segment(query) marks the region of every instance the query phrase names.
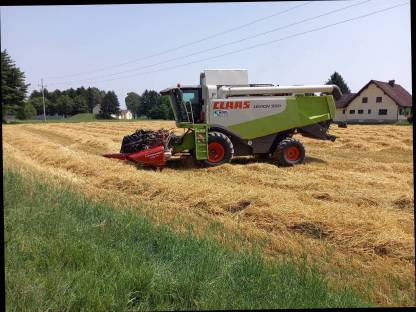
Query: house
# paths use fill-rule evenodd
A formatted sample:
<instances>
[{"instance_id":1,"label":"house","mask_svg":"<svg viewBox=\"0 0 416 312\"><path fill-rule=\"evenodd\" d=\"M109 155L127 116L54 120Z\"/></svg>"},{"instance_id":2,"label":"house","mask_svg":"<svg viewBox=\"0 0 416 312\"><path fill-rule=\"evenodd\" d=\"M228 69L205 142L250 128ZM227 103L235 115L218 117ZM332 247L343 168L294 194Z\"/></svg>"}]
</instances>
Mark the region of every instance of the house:
<instances>
[{"instance_id":1,"label":"house","mask_svg":"<svg viewBox=\"0 0 416 312\"><path fill-rule=\"evenodd\" d=\"M121 109L120 114L110 114L110 118L111 117L115 119L128 119L128 120L133 118L133 117L132 113L129 110L125 109L127 110L122 110ZM98 104L93 108L93 114L97 115L98 114L100 113L101 106L102 105Z\"/></svg>"},{"instance_id":2,"label":"house","mask_svg":"<svg viewBox=\"0 0 416 312\"><path fill-rule=\"evenodd\" d=\"M386 82L371 80L356 93L344 94L336 103L336 114L333 122L362 123L392 123L407 119L412 112L412 96L401 86L393 80Z\"/></svg>"},{"instance_id":3,"label":"house","mask_svg":"<svg viewBox=\"0 0 416 312\"><path fill-rule=\"evenodd\" d=\"M99 114L101 109L101 105L100 104L96 104L98 105L94 106L92 111L94 115L98 115Z\"/></svg>"},{"instance_id":4,"label":"house","mask_svg":"<svg viewBox=\"0 0 416 312\"><path fill-rule=\"evenodd\" d=\"M133 117L132 113L128 110L127 109L125 110L121 110L119 115L118 118L119 119L127 119L129 120L133 118Z\"/></svg>"}]
</instances>

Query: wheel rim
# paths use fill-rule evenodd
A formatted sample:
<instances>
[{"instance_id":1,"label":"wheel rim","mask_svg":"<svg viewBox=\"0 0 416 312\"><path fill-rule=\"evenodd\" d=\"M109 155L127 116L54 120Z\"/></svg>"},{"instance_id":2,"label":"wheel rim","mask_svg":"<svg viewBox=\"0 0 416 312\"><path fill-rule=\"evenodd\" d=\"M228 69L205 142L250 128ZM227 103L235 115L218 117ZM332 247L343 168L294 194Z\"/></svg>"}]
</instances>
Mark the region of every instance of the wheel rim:
<instances>
[{"instance_id":1,"label":"wheel rim","mask_svg":"<svg viewBox=\"0 0 416 312\"><path fill-rule=\"evenodd\" d=\"M296 161L300 159L300 150L298 147L294 146L289 146L285 151L285 156L287 160L292 161Z\"/></svg>"},{"instance_id":2,"label":"wheel rim","mask_svg":"<svg viewBox=\"0 0 416 312\"><path fill-rule=\"evenodd\" d=\"M215 142L208 144L208 160L213 163L216 163L222 161L224 157L225 153L224 147L219 143Z\"/></svg>"}]
</instances>

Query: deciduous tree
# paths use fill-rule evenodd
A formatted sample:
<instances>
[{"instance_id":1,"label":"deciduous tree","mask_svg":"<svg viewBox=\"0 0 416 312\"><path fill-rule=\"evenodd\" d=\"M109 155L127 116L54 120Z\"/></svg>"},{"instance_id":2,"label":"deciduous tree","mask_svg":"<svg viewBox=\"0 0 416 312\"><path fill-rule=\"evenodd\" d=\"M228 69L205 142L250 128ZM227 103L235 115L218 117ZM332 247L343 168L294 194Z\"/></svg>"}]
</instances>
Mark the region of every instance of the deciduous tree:
<instances>
[{"instance_id":1,"label":"deciduous tree","mask_svg":"<svg viewBox=\"0 0 416 312\"><path fill-rule=\"evenodd\" d=\"M132 113L135 118L136 117L139 115L139 111L141 104L141 99L140 95L134 92L129 92L126 97L125 100L125 102L128 110L129 109Z\"/></svg>"},{"instance_id":2,"label":"deciduous tree","mask_svg":"<svg viewBox=\"0 0 416 312\"><path fill-rule=\"evenodd\" d=\"M36 110L34 106L29 102L27 102L20 106L17 112L17 118L23 120L27 119L31 119L35 114L36 116Z\"/></svg>"},{"instance_id":3,"label":"deciduous tree","mask_svg":"<svg viewBox=\"0 0 416 312\"><path fill-rule=\"evenodd\" d=\"M43 115L43 100L42 96L38 96L36 97L30 97L28 101L36 110L36 114L39 115ZM47 111L51 109L50 108L51 104L48 98L45 98L45 112L49 112Z\"/></svg>"},{"instance_id":4,"label":"deciduous tree","mask_svg":"<svg viewBox=\"0 0 416 312\"><path fill-rule=\"evenodd\" d=\"M84 113L88 113L88 102L86 97L80 94L81 95L76 96L73 101L73 114Z\"/></svg>"},{"instance_id":5,"label":"deciduous tree","mask_svg":"<svg viewBox=\"0 0 416 312\"><path fill-rule=\"evenodd\" d=\"M95 106L102 103L102 100L105 94L105 91L104 94L97 88L93 87L89 87L87 90L88 100L88 109L90 113L92 113Z\"/></svg>"},{"instance_id":6,"label":"deciduous tree","mask_svg":"<svg viewBox=\"0 0 416 312\"><path fill-rule=\"evenodd\" d=\"M57 113L61 115L64 115L65 117L72 114L73 110L74 102L72 98L70 96L63 94L57 100Z\"/></svg>"},{"instance_id":7,"label":"deciduous tree","mask_svg":"<svg viewBox=\"0 0 416 312\"><path fill-rule=\"evenodd\" d=\"M120 111L119 106L119 102L117 96L114 91L111 91L107 92L103 99L101 106L100 115L100 117L105 119L109 119L111 118L111 114L119 114Z\"/></svg>"}]
</instances>

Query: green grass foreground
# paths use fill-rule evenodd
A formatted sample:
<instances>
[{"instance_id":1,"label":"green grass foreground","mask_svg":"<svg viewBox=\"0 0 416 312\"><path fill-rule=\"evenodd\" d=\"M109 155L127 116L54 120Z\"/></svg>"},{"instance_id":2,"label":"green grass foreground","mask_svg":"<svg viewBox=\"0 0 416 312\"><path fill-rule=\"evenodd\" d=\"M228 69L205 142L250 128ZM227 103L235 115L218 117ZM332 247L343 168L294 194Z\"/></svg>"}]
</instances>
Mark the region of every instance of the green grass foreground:
<instances>
[{"instance_id":1,"label":"green grass foreground","mask_svg":"<svg viewBox=\"0 0 416 312\"><path fill-rule=\"evenodd\" d=\"M6 283L6 306L9 311L36 310L76 311L81 310L172 310L223 309L286 308L315 307L346 307L369 306L349 290L332 291L316 270L305 265L300 266L289 263L265 262L257 253L232 251L213 241L196 239L192 234L180 235L170 232L166 227L158 226L132 212L118 210L105 203L96 203L64 187L56 188L44 182L22 176L20 172L5 170L3 174L4 190L4 203Z\"/></svg>"}]
</instances>

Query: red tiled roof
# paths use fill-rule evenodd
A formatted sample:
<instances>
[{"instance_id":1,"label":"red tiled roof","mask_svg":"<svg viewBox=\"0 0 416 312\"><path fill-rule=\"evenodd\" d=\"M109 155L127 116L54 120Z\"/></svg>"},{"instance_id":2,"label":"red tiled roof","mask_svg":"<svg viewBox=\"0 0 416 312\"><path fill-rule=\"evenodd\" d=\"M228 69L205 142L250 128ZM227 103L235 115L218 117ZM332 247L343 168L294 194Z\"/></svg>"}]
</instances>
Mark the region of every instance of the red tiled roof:
<instances>
[{"instance_id":1,"label":"red tiled roof","mask_svg":"<svg viewBox=\"0 0 416 312\"><path fill-rule=\"evenodd\" d=\"M392 87L388 82L384 82L375 80L371 80L356 93L344 94L340 100L336 101L336 108L343 108L347 106L365 89L372 83L373 83L385 92L398 106L403 107L412 107L412 96L400 85L395 83Z\"/></svg>"},{"instance_id":2,"label":"red tiled roof","mask_svg":"<svg viewBox=\"0 0 416 312\"><path fill-rule=\"evenodd\" d=\"M396 102L396 104L402 107L411 107L412 105L412 97L401 85L395 84L392 86L388 83L380 81L375 80L371 80L379 87Z\"/></svg>"}]
</instances>

